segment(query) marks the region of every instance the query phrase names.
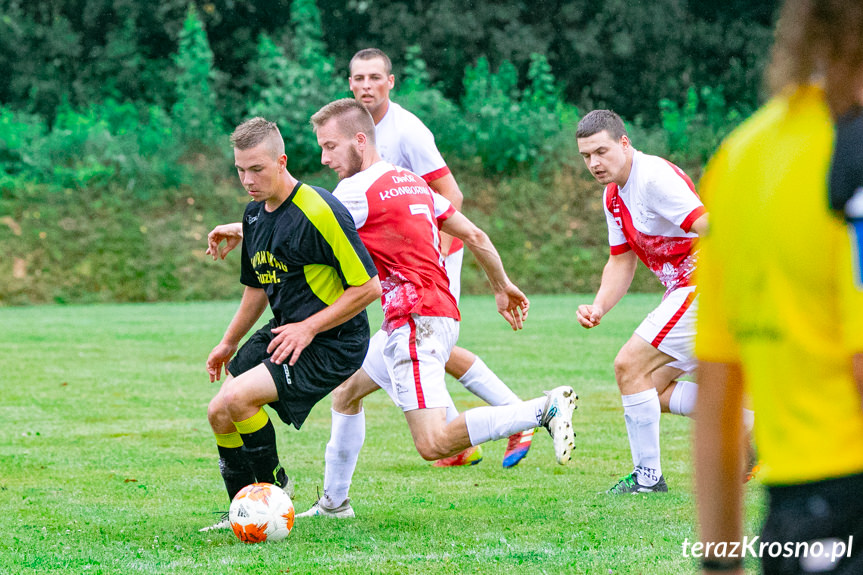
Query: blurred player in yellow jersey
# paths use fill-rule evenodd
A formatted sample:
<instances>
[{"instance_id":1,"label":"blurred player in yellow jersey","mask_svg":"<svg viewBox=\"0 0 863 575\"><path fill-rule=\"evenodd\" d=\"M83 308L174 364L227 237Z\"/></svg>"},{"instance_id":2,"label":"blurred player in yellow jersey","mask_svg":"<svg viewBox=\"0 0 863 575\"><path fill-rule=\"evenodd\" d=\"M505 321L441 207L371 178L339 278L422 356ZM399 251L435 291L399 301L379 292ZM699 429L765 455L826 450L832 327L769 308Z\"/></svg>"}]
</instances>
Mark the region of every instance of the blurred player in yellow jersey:
<instances>
[{"instance_id":1,"label":"blurred player in yellow jersey","mask_svg":"<svg viewBox=\"0 0 863 575\"><path fill-rule=\"evenodd\" d=\"M765 573L863 573L863 290L853 281L851 239L845 221L828 207L828 178L834 146L834 123L863 103L863 0L788 0L782 9L769 74L773 98L729 137L710 163L701 183L702 197L711 215L710 229L702 243L698 274L700 301L695 354L700 359L695 451L697 492L702 542L708 550L702 561L703 572L743 573L741 554L760 556ZM745 387L756 411L755 434L769 496L769 511L761 538L750 550L732 543L743 541L740 472L741 427L738 416Z\"/></svg>"}]
</instances>

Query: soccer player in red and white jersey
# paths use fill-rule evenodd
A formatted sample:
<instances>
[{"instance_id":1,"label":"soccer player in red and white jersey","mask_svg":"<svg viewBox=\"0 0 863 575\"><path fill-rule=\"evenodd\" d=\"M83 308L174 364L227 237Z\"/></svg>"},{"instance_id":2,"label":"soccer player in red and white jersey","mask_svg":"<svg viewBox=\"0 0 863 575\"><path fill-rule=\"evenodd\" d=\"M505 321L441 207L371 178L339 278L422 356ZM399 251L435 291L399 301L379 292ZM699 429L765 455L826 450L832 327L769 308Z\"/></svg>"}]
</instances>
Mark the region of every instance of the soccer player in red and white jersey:
<instances>
[{"instance_id":1,"label":"soccer player in red and white jersey","mask_svg":"<svg viewBox=\"0 0 863 575\"><path fill-rule=\"evenodd\" d=\"M594 110L579 121L576 134L579 151L594 178L605 187L603 199L611 254L602 274L601 284L592 304L579 305L576 319L585 328L593 328L623 297L631 284L639 258L655 274L666 289L661 304L650 313L619 352L614 362L615 376L621 393L634 470L608 491L613 494L668 491L661 468L660 457L659 424L661 411L692 416L698 389L696 383L677 379L693 370L696 363L693 353L697 299L692 277L696 261L696 241L707 229L707 214L691 180L682 170L662 158L645 154L634 149L620 117L610 110ZM752 413L744 416L751 428Z\"/></svg>"},{"instance_id":2,"label":"soccer player in red and white jersey","mask_svg":"<svg viewBox=\"0 0 863 575\"><path fill-rule=\"evenodd\" d=\"M333 397L333 426L325 457L324 494L312 508L298 516L354 517L347 493L365 433L362 398L381 387L386 390L395 404L403 410L418 452L425 460L435 460L458 453L466 448L540 426L546 427L554 440L556 460L563 465L569 460L574 436L571 422L576 396L570 386L561 386L538 398L508 405L480 407L455 415L445 383L445 365L456 342L460 316L454 296L450 293L440 247L440 229L463 240L485 271L491 283L499 312L515 330L522 327L529 305L527 298L507 277L498 254L487 235L413 173L383 161L375 148L375 131L372 117L362 104L353 99L341 99L325 106L311 117L325 164L338 173L341 181L332 194L347 207L381 277L384 328L373 336L362 368L341 386Z\"/></svg>"},{"instance_id":3,"label":"soccer player in red and white jersey","mask_svg":"<svg viewBox=\"0 0 863 575\"><path fill-rule=\"evenodd\" d=\"M368 47L356 53L350 61L349 85L354 97L366 107L375 122L376 149L383 159L393 165L405 168L421 176L430 187L450 201L457 210L461 209L463 195L455 179L437 147L432 133L416 116L389 98L395 82L390 59L382 50ZM446 371L460 382L469 391L491 405L504 405L516 403L521 400L478 356L463 348L455 346L446 365ZM460 278L464 252L463 242L442 232L440 249L444 255L450 290L457 303L460 295ZM533 429L510 437L503 461L504 468L513 467L526 455L532 441ZM482 456L478 445L462 453L436 462L435 466L448 466L478 463Z\"/></svg>"}]
</instances>

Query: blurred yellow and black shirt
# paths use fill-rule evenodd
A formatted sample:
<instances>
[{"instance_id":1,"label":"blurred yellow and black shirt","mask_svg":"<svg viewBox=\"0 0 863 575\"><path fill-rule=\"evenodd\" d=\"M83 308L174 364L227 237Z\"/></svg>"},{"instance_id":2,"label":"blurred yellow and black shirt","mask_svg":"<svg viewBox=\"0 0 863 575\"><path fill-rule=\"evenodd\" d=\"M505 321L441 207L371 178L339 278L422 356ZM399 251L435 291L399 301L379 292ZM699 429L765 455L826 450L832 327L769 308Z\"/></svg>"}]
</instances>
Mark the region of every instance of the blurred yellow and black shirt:
<instances>
[{"instance_id":1,"label":"blurred yellow and black shirt","mask_svg":"<svg viewBox=\"0 0 863 575\"><path fill-rule=\"evenodd\" d=\"M863 293L852 281L851 244L845 223L827 208L827 182L835 132L821 88L808 85L782 97L774 98L732 134L711 161L701 183L702 197L710 215L710 231L701 243L697 281L701 292L695 354L705 362L740 363L755 412L756 443L763 466L763 481L771 485L800 483L863 472L863 407L852 373L852 354L863 352Z\"/></svg>"}]
</instances>

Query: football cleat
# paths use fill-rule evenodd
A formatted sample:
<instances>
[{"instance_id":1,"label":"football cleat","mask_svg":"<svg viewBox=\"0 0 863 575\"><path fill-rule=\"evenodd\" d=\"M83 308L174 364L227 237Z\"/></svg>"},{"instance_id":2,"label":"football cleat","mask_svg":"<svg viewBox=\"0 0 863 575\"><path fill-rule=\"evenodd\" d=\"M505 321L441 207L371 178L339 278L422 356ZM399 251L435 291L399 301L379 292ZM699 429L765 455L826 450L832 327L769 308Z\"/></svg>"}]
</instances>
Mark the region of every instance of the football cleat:
<instances>
[{"instance_id":1,"label":"football cleat","mask_svg":"<svg viewBox=\"0 0 863 575\"><path fill-rule=\"evenodd\" d=\"M204 532L220 530L227 530L231 529L231 526L228 512L222 512L221 516L218 522L217 522L212 525L199 529L199 532Z\"/></svg>"},{"instance_id":2,"label":"football cleat","mask_svg":"<svg viewBox=\"0 0 863 575\"><path fill-rule=\"evenodd\" d=\"M754 446L750 441L747 446L747 450L743 483L747 483L751 480L754 479L760 470L760 464L757 453Z\"/></svg>"},{"instance_id":3,"label":"football cleat","mask_svg":"<svg viewBox=\"0 0 863 575\"><path fill-rule=\"evenodd\" d=\"M455 455L443 458L434 462L433 467L451 467L473 465L480 463L483 459L483 455L481 445L475 445L477 446L472 446Z\"/></svg>"},{"instance_id":4,"label":"football cleat","mask_svg":"<svg viewBox=\"0 0 863 575\"><path fill-rule=\"evenodd\" d=\"M503 468L511 468L517 465L526 455L531 445L535 429L529 429L522 432L516 433L510 436L504 456L502 464Z\"/></svg>"},{"instance_id":5,"label":"football cleat","mask_svg":"<svg viewBox=\"0 0 863 575\"><path fill-rule=\"evenodd\" d=\"M541 425L545 427L553 439L556 458L559 464L564 465L569 462L574 445L575 434L572 424L572 415L576 407L575 402L578 398L571 386L561 386L545 393L547 398L540 420Z\"/></svg>"},{"instance_id":6,"label":"football cleat","mask_svg":"<svg viewBox=\"0 0 863 575\"><path fill-rule=\"evenodd\" d=\"M319 498L311 508L305 512L296 515L296 517L315 517L319 516L337 518L355 518L355 513L350 504L350 498L347 498L342 504L337 507L333 508L326 507L323 502L323 498Z\"/></svg>"},{"instance_id":7,"label":"football cleat","mask_svg":"<svg viewBox=\"0 0 863 575\"><path fill-rule=\"evenodd\" d=\"M660 476L658 482L652 486L646 486L639 483L636 476L635 471L619 480L619 482L605 493L613 495L629 494L648 493L664 493L668 492L668 487L666 482L664 476Z\"/></svg>"},{"instance_id":8,"label":"football cleat","mask_svg":"<svg viewBox=\"0 0 863 575\"><path fill-rule=\"evenodd\" d=\"M279 487L287 494L289 498L293 498L294 494L294 482L287 474L280 463L275 475L275 485Z\"/></svg>"}]
</instances>

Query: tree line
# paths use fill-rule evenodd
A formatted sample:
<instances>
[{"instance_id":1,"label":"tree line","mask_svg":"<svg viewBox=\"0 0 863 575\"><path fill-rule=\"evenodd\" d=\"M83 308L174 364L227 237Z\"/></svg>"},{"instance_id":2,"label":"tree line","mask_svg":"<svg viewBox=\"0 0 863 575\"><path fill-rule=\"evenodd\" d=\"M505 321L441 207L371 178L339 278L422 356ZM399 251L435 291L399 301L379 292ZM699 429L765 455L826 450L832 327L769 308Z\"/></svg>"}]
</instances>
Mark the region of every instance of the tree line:
<instances>
[{"instance_id":1,"label":"tree line","mask_svg":"<svg viewBox=\"0 0 863 575\"><path fill-rule=\"evenodd\" d=\"M591 289L602 255L591 224L578 223L585 214L548 214L541 203L590 206L578 195L596 192L581 176L572 134L581 110L611 106L627 120L639 148L665 155L696 173L724 134L757 106L776 3L731 1L723 4L662 0L642 6L618 0L596 5L585 0L487 3L296 0L290 2L165 0L156 4L114 0L0 1L0 140L0 221L11 233L0 235L0 247L12 257L0 259L0 302L186 299L219 296L230 287L190 254L207 226L232 215L235 201L215 209L212 197L230 198L234 184L226 135L238 121L260 114L282 125L291 170L301 175L320 172L319 153L307 118L333 98L347 96L347 61L358 48L376 45L392 55L398 82L394 97L428 124L467 194L474 218L507 236L502 243L541 291ZM498 211L511 206L521 198L522 222L502 220ZM153 255L154 241L184 246L180 254ZM480 277L473 282L468 270L466 289L482 289ZM332 175L320 173L314 180L332 183Z\"/></svg>"}]
</instances>

